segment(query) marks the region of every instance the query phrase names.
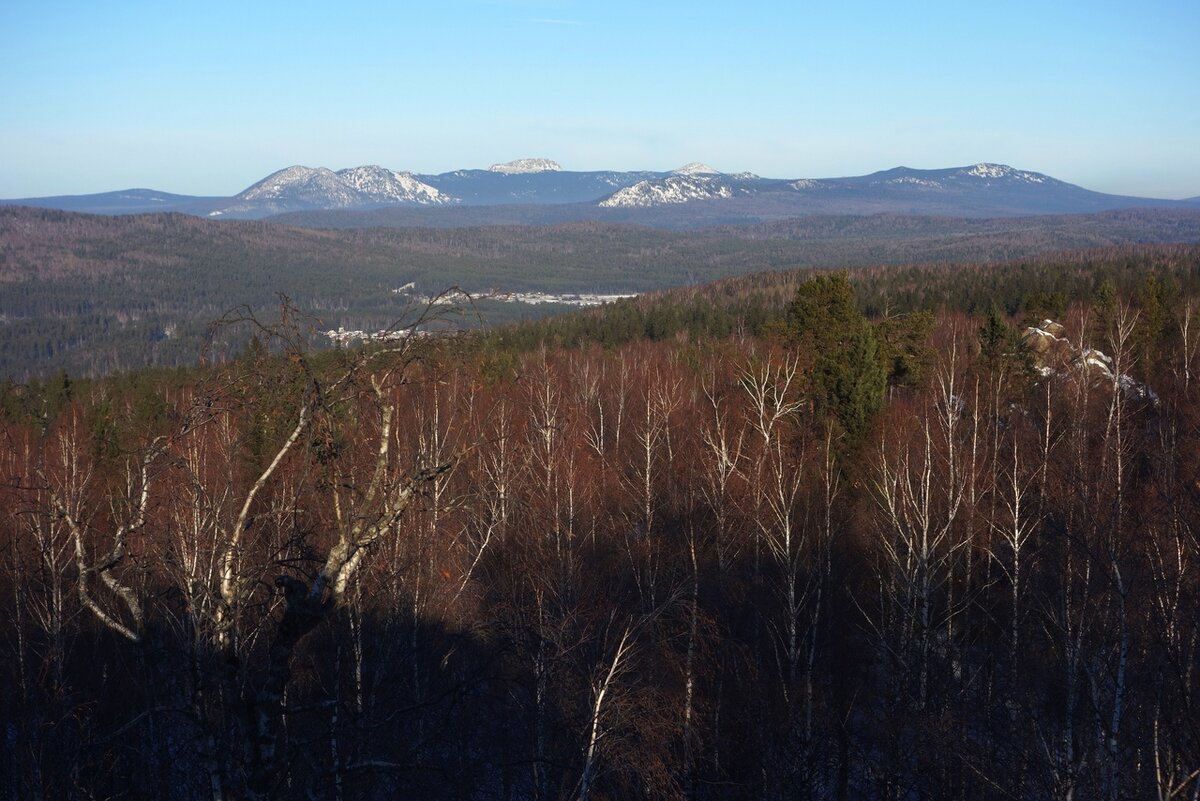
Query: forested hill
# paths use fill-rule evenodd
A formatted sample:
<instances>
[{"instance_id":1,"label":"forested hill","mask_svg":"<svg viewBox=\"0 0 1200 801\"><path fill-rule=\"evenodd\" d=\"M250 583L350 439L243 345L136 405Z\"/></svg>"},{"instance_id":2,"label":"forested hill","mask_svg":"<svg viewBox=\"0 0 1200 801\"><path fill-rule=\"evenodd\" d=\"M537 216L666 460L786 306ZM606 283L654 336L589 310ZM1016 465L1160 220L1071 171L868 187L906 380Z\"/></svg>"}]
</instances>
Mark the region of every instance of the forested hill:
<instances>
[{"instance_id":1,"label":"forested hill","mask_svg":"<svg viewBox=\"0 0 1200 801\"><path fill-rule=\"evenodd\" d=\"M60 370L89 375L149 365L188 364L198 357L210 322L234 307L272 308L284 292L321 327L373 330L392 324L407 307L407 298L392 291L411 282L426 294L456 284L473 293L498 290L643 292L765 270L922 262L993 262L1057 250L1143 243L1200 242L1200 210L1145 210L989 220L894 216L810 218L751 226L672 232L622 225L579 223L540 227L506 226L445 230L409 229L312 230L255 222L216 222L175 214L110 217L8 207L0 209L0 375L18 378ZM561 305L482 304L485 322L503 322L563 310Z\"/></svg>"},{"instance_id":2,"label":"forested hill","mask_svg":"<svg viewBox=\"0 0 1200 801\"><path fill-rule=\"evenodd\" d=\"M1200 245L1138 245L1051 253L999 263L967 262L852 267L845 269L855 286L858 303L869 316L879 319L925 311L941 311L983 314L993 305L1019 321L1030 322L1063 315L1073 305L1090 301L1107 285L1127 297L1140 297L1151 291L1175 297L1200 295ZM572 347L595 342L609 346L645 339L664 340L683 334L692 339L767 334L784 319L786 308L799 286L811 278L812 270L794 269L757 272L700 285L655 291L601 307L496 328L486 334L486 341L501 349L530 350L541 346Z\"/></svg>"}]
</instances>

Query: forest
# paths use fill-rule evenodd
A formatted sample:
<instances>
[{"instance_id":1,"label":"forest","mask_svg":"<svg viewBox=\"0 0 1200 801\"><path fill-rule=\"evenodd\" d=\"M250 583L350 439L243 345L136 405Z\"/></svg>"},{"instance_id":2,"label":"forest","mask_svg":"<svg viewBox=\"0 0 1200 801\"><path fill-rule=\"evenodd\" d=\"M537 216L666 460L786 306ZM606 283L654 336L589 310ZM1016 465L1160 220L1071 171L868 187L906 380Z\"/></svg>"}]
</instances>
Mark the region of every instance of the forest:
<instances>
[{"instance_id":1,"label":"forest","mask_svg":"<svg viewBox=\"0 0 1200 801\"><path fill-rule=\"evenodd\" d=\"M89 380L60 375L0 389L0 796L17 799L495 799L501 801L812 799L1200 799L1200 248L1165 246L1084 252L999 265L758 274L517 327L314 352L304 315L284 302L276 315L225 317L250 343L232 360Z\"/></svg>"},{"instance_id":2,"label":"forest","mask_svg":"<svg viewBox=\"0 0 1200 801\"><path fill-rule=\"evenodd\" d=\"M452 229L309 229L262 222L212 221L174 213L110 217L0 206L0 377L23 381L65 370L78 377L95 377L121 370L190 365L206 348L213 353L237 352L248 340L227 328L227 341L212 341L212 322L236 306L269 313L283 291L295 306L320 322L319 329L383 330L405 311L408 299L393 290L413 282L425 296L455 284L477 296L493 291L641 293L771 270L857 266L1002 263L1057 252L1200 241L1200 210L1141 209L1101 213L979 220L893 215L821 217L690 231L665 231L630 225L584 222L539 226L488 226ZM475 316L459 320L463 326L496 325L566 309L480 301Z\"/></svg>"}]
</instances>

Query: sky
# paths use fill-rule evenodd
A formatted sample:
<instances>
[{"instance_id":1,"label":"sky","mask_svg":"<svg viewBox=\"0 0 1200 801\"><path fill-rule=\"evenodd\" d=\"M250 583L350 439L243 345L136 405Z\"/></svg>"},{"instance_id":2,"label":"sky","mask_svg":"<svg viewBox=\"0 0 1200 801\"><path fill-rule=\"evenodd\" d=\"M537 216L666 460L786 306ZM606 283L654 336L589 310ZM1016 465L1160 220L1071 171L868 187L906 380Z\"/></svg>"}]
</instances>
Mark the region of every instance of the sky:
<instances>
[{"instance_id":1,"label":"sky","mask_svg":"<svg viewBox=\"0 0 1200 801\"><path fill-rule=\"evenodd\" d=\"M669 170L691 161L779 178L854 176L897 166L940 168L989 161L1037 171L1099 191L1166 198L1200 196L1200 2L1193 0L1014 2L812 2L625 0L477 0L291 2L0 0L0 199L75 194L143 187L194 195L231 195L279 168L294 164L338 168L367 164L431 174L527 157L550 157L569 170Z\"/></svg>"}]
</instances>

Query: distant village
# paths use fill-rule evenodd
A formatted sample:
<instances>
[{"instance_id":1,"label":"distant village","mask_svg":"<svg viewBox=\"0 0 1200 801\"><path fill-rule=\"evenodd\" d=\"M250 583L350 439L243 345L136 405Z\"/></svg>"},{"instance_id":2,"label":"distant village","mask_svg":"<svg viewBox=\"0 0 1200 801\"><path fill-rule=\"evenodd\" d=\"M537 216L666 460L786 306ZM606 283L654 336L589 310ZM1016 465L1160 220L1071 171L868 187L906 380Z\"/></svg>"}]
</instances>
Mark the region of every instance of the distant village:
<instances>
[{"instance_id":1,"label":"distant village","mask_svg":"<svg viewBox=\"0 0 1200 801\"><path fill-rule=\"evenodd\" d=\"M519 303L529 305L543 305L552 304L579 307L594 307L628 298L636 297L636 293L620 293L608 294L584 293L505 292L492 291L471 296L475 300L493 300L508 303ZM427 336L433 332L418 329L414 326L376 331L350 330L340 326L326 331L324 335L335 344L346 345L355 342L374 342L399 341L411 336ZM414 281L392 290L394 294L407 296L414 304L427 305L450 300L446 297L435 297L419 294Z\"/></svg>"},{"instance_id":2,"label":"distant village","mask_svg":"<svg viewBox=\"0 0 1200 801\"><path fill-rule=\"evenodd\" d=\"M552 304L581 307L597 306L627 298L636 297L636 293L599 294L595 293L564 293L558 294L542 292L506 292L492 290L488 292L472 295L475 300L493 300L510 303L521 303L529 305L537 305ZM424 295L418 294L415 282L410 282L391 291L395 294L408 295L415 303L426 304L432 303L439 299Z\"/></svg>"}]
</instances>

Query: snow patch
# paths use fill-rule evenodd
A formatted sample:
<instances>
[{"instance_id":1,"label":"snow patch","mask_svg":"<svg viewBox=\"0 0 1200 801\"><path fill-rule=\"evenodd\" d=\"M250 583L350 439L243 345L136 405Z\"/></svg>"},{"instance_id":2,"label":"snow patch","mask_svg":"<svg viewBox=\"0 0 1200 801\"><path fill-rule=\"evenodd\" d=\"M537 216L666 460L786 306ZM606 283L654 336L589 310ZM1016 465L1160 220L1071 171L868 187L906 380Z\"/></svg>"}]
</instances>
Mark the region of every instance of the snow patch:
<instances>
[{"instance_id":1,"label":"snow patch","mask_svg":"<svg viewBox=\"0 0 1200 801\"><path fill-rule=\"evenodd\" d=\"M1026 328L1024 334L1025 345L1031 350L1034 361L1034 370L1042 377L1047 379L1074 373L1088 380L1098 380L1108 384L1128 398L1147 400L1156 405L1159 401L1157 394L1148 386L1127 374L1115 372L1113 358L1097 349L1086 347L1076 350L1066 337L1064 326L1047 318L1038 325Z\"/></svg>"},{"instance_id":2,"label":"snow patch","mask_svg":"<svg viewBox=\"0 0 1200 801\"><path fill-rule=\"evenodd\" d=\"M393 171L374 165L339 170L336 174L341 180L359 192L370 197L373 202L387 202L433 204L450 202L450 198L435 188L418 180L412 173Z\"/></svg>"},{"instance_id":3,"label":"snow patch","mask_svg":"<svg viewBox=\"0 0 1200 801\"><path fill-rule=\"evenodd\" d=\"M1007 179L1015 182L1041 184L1046 182L1047 177L1040 174L1016 169L1007 165L990 163L980 163L960 170L959 174L971 177L987 179Z\"/></svg>"},{"instance_id":4,"label":"snow patch","mask_svg":"<svg viewBox=\"0 0 1200 801\"><path fill-rule=\"evenodd\" d=\"M681 176L712 175L721 175L719 171L704 163L700 162L691 162L672 171L671 174Z\"/></svg>"},{"instance_id":5,"label":"snow patch","mask_svg":"<svg viewBox=\"0 0 1200 801\"><path fill-rule=\"evenodd\" d=\"M699 175L691 176L673 175L663 179L645 180L617 192L599 203L600 207L615 208L648 207L657 205L676 204L699 200L728 199L734 197L734 190L721 176L709 175ZM739 192L744 194L751 191L742 187Z\"/></svg>"},{"instance_id":6,"label":"snow patch","mask_svg":"<svg viewBox=\"0 0 1200 801\"><path fill-rule=\"evenodd\" d=\"M943 188L942 184L936 180L920 178L912 176L903 176L887 180L885 183L901 185L903 184L919 186L929 188Z\"/></svg>"},{"instance_id":7,"label":"snow patch","mask_svg":"<svg viewBox=\"0 0 1200 801\"><path fill-rule=\"evenodd\" d=\"M556 171L562 171L561 165L551 160L542 158L524 158L504 163L494 164L489 167L488 171L504 174L525 174Z\"/></svg>"},{"instance_id":8,"label":"snow patch","mask_svg":"<svg viewBox=\"0 0 1200 801\"><path fill-rule=\"evenodd\" d=\"M454 198L419 180L412 173L393 171L374 164L344 169L336 172L324 167L312 168L301 165L295 165L271 174L234 197L239 203L220 210L226 212L254 210L259 207L278 208L312 207L317 208L346 208L401 204L437 205L458 202Z\"/></svg>"}]
</instances>

